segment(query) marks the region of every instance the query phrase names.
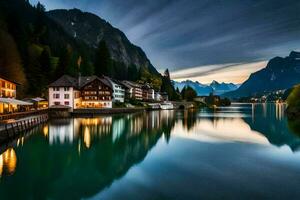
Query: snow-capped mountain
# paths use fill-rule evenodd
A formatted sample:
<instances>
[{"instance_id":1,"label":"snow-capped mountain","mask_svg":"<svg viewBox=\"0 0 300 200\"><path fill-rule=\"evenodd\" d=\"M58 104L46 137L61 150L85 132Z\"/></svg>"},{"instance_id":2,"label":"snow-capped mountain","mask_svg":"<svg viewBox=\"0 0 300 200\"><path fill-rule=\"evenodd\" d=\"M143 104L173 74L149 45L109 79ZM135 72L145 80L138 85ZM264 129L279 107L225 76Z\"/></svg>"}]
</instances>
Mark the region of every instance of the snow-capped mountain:
<instances>
[{"instance_id":1,"label":"snow-capped mountain","mask_svg":"<svg viewBox=\"0 0 300 200\"><path fill-rule=\"evenodd\" d=\"M218 83L217 81L213 81L211 84L204 84L200 83L197 81L186 80L186 81L179 82L173 81L174 87L179 89L179 91L182 91L183 88L187 86L189 86L194 89L197 93L198 96L207 96L212 92L217 95L220 95L224 93L238 89L239 85L236 85L232 83Z\"/></svg>"}]
</instances>

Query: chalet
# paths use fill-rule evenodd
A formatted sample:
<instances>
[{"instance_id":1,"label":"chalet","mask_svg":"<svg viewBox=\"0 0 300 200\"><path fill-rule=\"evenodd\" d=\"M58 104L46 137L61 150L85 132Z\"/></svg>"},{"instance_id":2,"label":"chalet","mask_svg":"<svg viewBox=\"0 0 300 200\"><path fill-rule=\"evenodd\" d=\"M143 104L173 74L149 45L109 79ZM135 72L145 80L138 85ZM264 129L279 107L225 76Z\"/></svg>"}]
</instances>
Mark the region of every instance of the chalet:
<instances>
[{"instance_id":1,"label":"chalet","mask_svg":"<svg viewBox=\"0 0 300 200\"><path fill-rule=\"evenodd\" d=\"M21 106L28 106L33 104L31 103L30 103L22 101L16 99L16 94L17 85L19 85L19 84L11 80L8 80L8 79L1 76L0 77L0 114L6 114L8 113L19 112L21 109L22 111Z\"/></svg>"},{"instance_id":2,"label":"chalet","mask_svg":"<svg viewBox=\"0 0 300 200\"><path fill-rule=\"evenodd\" d=\"M70 107L74 109L87 108L112 108L112 89L109 83L105 79L95 76L81 77L77 78L77 79L67 75L64 75L56 81L49 85L49 107L58 106L65 106Z\"/></svg>"},{"instance_id":3,"label":"chalet","mask_svg":"<svg viewBox=\"0 0 300 200\"><path fill-rule=\"evenodd\" d=\"M110 84L106 79L97 77L98 76L92 76L88 77L80 77L79 80L79 87L81 94L81 98L82 98L80 107L83 108L112 108L112 95L113 91L111 86L110 85Z\"/></svg>"},{"instance_id":4,"label":"chalet","mask_svg":"<svg viewBox=\"0 0 300 200\"><path fill-rule=\"evenodd\" d=\"M113 96L112 94L113 100L113 102L122 102L122 104L125 100L125 87L120 81L113 79L110 78L106 76L103 76L104 79L108 81L113 90Z\"/></svg>"},{"instance_id":5,"label":"chalet","mask_svg":"<svg viewBox=\"0 0 300 200\"><path fill-rule=\"evenodd\" d=\"M143 93L142 86L139 84L129 81L122 81L123 85L126 87L125 94L126 92L126 97L130 99L143 100Z\"/></svg>"}]
</instances>

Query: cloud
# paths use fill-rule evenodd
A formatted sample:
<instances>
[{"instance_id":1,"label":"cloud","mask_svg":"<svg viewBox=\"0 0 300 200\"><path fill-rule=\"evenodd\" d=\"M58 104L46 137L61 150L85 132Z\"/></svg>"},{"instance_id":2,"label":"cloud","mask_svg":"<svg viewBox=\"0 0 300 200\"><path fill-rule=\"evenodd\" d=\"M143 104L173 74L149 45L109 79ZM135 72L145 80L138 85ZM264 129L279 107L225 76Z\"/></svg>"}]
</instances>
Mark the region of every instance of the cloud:
<instances>
[{"instance_id":1,"label":"cloud","mask_svg":"<svg viewBox=\"0 0 300 200\"><path fill-rule=\"evenodd\" d=\"M155 67L162 70L168 68L172 71L176 71L185 68L182 66L211 66L213 70L215 64L220 65L224 63L250 63L259 60L268 60L276 56L283 56L288 55L291 50L300 49L300 43L299 37L300 33L300 0L262 0L258 1L248 0L228 0L224 1L216 0L203 0L199 1L185 0L161 0L157 1L149 0L76 0L40 0L48 9L61 8L70 8L77 7L97 14L108 21L113 25L122 30L134 44L141 46ZM35 3L38 0L30 0Z\"/></svg>"},{"instance_id":2,"label":"cloud","mask_svg":"<svg viewBox=\"0 0 300 200\"><path fill-rule=\"evenodd\" d=\"M243 63L234 63L215 65L211 65L194 67L171 72L171 78L175 80L180 81L188 79L201 82L202 83L209 83L215 80L222 82L226 82L241 83L245 81L249 76L250 74L255 72L267 66L267 61L257 61L259 62Z\"/></svg>"}]
</instances>

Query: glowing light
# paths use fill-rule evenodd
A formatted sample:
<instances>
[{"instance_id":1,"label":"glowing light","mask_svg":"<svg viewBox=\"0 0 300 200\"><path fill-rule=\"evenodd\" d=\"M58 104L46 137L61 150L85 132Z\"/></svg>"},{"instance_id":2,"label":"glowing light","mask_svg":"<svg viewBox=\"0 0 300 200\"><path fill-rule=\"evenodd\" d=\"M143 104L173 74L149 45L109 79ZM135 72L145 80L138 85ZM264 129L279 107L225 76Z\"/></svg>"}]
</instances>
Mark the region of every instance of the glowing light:
<instances>
[{"instance_id":1,"label":"glowing light","mask_svg":"<svg viewBox=\"0 0 300 200\"><path fill-rule=\"evenodd\" d=\"M87 148L90 148L91 144L91 138L90 131L88 127L85 127L84 134L84 143Z\"/></svg>"},{"instance_id":2,"label":"glowing light","mask_svg":"<svg viewBox=\"0 0 300 200\"><path fill-rule=\"evenodd\" d=\"M49 132L49 128L47 124L46 126L43 127L43 133L45 137L47 137Z\"/></svg>"},{"instance_id":3,"label":"glowing light","mask_svg":"<svg viewBox=\"0 0 300 200\"><path fill-rule=\"evenodd\" d=\"M6 171L9 173L7 174L14 174L15 170L16 170L17 162L17 157L15 152L14 149L11 148L7 150L1 155L0 156L0 176L2 176L3 172Z\"/></svg>"}]
</instances>

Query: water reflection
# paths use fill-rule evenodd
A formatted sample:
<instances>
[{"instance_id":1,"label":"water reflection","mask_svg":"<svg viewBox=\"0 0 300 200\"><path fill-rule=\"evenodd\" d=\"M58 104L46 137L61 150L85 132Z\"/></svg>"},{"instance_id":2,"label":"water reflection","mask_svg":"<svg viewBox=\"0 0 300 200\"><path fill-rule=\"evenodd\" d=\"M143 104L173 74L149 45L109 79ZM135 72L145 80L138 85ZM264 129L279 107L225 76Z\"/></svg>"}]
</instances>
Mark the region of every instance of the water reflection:
<instances>
[{"instance_id":1,"label":"water reflection","mask_svg":"<svg viewBox=\"0 0 300 200\"><path fill-rule=\"evenodd\" d=\"M170 144L172 138L182 138L195 140L207 144L220 144L251 143L267 145L273 144L277 146L288 145L294 152L299 148L300 140L296 135L291 133L284 113L285 105L269 104L239 104L229 108L222 108L214 112L205 110L201 111L158 111L124 115L104 116L92 118L81 118L54 120L36 130L34 135L19 138L13 147L6 150L0 155L0 189L1 199L78 199L90 197L102 191L116 180L124 176L131 167L141 162L152 148L160 141Z\"/></svg>"},{"instance_id":2,"label":"water reflection","mask_svg":"<svg viewBox=\"0 0 300 200\"><path fill-rule=\"evenodd\" d=\"M10 175L14 174L16 169L17 163L17 157L14 149L12 148L10 148L5 151L5 152L0 155L0 178L3 175Z\"/></svg>"},{"instance_id":3,"label":"water reflection","mask_svg":"<svg viewBox=\"0 0 300 200\"><path fill-rule=\"evenodd\" d=\"M97 193L109 185L115 180L121 177L134 165L142 161L145 157L150 149L152 149L160 138L170 138L170 133L174 122L175 112L157 112L150 114L144 113L106 117L99 117L92 119L81 118L73 119L54 120L47 125L40 128L40 134L36 134L25 140L24 145L16 148L16 153L12 148L2 154L3 162L1 159L1 172L8 171L3 175L11 174L16 168L17 155L19 155L18 160L19 165L15 174L8 179L2 177L0 188L1 199L31 199L34 193L36 199L79 199L85 197L89 197ZM27 180L27 184L21 187L22 180ZM10 159L6 159L8 154Z\"/></svg>"}]
</instances>

